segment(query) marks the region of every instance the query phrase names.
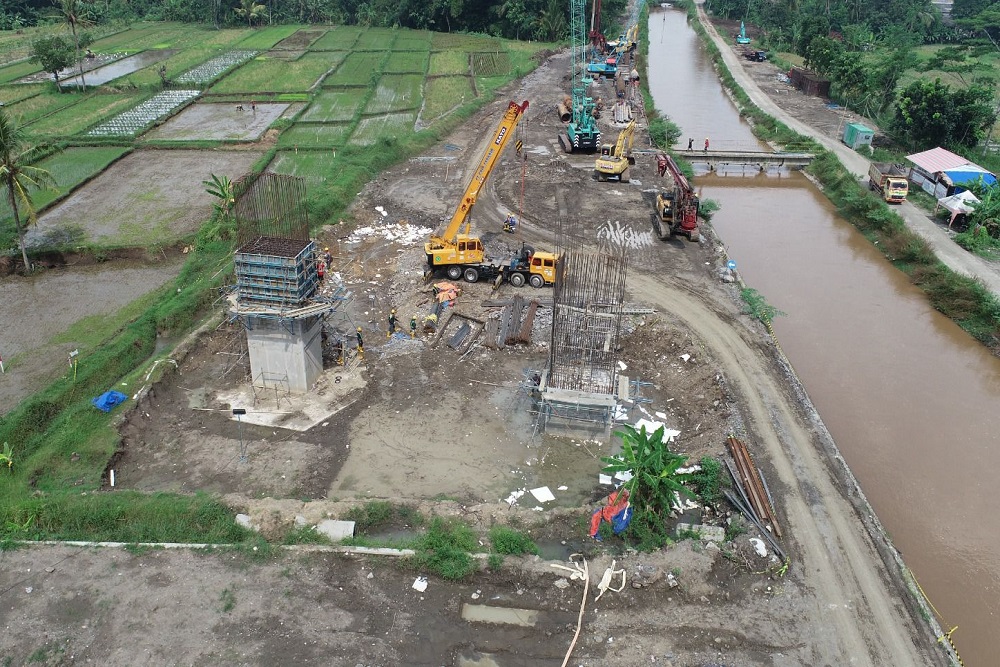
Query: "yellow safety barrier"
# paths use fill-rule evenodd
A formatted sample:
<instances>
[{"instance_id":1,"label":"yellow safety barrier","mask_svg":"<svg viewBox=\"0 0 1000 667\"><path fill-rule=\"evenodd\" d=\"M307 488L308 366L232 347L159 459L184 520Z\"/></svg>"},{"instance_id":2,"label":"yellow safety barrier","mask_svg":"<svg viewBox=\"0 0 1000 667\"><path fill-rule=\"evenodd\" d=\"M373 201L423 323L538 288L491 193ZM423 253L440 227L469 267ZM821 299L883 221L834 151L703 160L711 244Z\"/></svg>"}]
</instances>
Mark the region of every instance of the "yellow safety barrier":
<instances>
[{"instance_id":1,"label":"yellow safety barrier","mask_svg":"<svg viewBox=\"0 0 1000 667\"><path fill-rule=\"evenodd\" d=\"M959 664L963 667L965 667L965 663L960 656L957 647L952 639L952 635L958 628L958 626L954 626L943 635L937 638L938 643L943 643L946 641L950 645ZM942 615L936 608L915 577L911 574L915 585L928 605L937 617L939 619L943 621Z\"/></svg>"}]
</instances>

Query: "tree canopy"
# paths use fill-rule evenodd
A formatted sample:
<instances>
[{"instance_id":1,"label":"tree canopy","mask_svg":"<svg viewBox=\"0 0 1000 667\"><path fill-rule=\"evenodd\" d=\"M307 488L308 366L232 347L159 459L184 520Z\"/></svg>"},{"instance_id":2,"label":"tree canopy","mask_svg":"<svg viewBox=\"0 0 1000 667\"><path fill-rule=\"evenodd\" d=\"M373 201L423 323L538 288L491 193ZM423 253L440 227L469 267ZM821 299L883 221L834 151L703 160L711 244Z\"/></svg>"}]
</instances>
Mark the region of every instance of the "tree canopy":
<instances>
[{"instance_id":1,"label":"tree canopy","mask_svg":"<svg viewBox=\"0 0 1000 667\"><path fill-rule=\"evenodd\" d=\"M976 84L967 88L954 90L937 79L933 81L916 81L905 88L900 94L892 124L897 136L906 137L912 149L926 149L941 145L959 147L974 147L985 135L986 131L994 122L993 92L990 88Z\"/></svg>"},{"instance_id":2,"label":"tree canopy","mask_svg":"<svg viewBox=\"0 0 1000 667\"><path fill-rule=\"evenodd\" d=\"M74 44L59 34L46 37L42 37L32 42L32 61L38 63L44 71L52 73L57 87L61 89L59 82L59 72L75 64L75 53Z\"/></svg>"}]
</instances>

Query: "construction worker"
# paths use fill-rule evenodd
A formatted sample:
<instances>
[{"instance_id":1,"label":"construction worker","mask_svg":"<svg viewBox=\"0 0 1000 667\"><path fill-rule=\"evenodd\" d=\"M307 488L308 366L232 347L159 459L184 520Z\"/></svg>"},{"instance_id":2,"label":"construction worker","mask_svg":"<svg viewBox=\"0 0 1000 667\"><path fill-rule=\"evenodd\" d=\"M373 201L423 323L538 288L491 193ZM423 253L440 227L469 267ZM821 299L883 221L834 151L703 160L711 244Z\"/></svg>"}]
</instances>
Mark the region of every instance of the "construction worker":
<instances>
[{"instance_id":1,"label":"construction worker","mask_svg":"<svg viewBox=\"0 0 1000 667\"><path fill-rule=\"evenodd\" d=\"M357 353L360 358L364 358L362 327L357 327L356 335L357 341Z\"/></svg>"},{"instance_id":2,"label":"construction worker","mask_svg":"<svg viewBox=\"0 0 1000 667\"><path fill-rule=\"evenodd\" d=\"M517 222L517 218L512 214L507 217L503 227L505 232L512 233L516 232Z\"/></svg>"},{"instance_id":3,"label":"construction worker","mask_svg":"<svg viewBox=\"0 0 1000 667\"><path fill-rule=\"evenodd\" d=\"M332 266L332 256L330 252L328 247L324 247L322 257L327 266L328 267Z\"/></svg>"},{"instance_id":4,"label":"construction worker","mask_svg":"<svg viewBox=\"0 0 1000 667\"><path fill-rule=\"evenodd\" d=\"M415 338L417 326L417 316L415 313L411 318L409 326L410 326L410 331L411 339Z\"/></svg>"},{"instance_id":5,"label":"construction worker","mask_svg":"<svg viewBox=\"0 0 1000 667\"><path fill-rule=\"evenodd\" d=\"M397 324L396 315L396 310L392 309L388 317L388 323L387 338L391 337L395 333Z\"/></svg>"}]
</instances>

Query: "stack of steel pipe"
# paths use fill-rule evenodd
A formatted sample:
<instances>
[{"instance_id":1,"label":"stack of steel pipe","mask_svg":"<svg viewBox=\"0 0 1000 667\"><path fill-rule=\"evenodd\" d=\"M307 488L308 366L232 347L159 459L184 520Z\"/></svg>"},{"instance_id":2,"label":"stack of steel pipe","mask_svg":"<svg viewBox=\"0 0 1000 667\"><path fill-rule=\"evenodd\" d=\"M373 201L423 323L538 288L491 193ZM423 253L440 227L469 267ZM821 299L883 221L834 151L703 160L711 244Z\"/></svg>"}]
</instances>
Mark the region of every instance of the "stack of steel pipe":
<instances>
[{"instance_id":1,"label":"stack of steel pipe","mask_svg":"<svg viewBox=\"0 0 1000 667\"><path fill-rule=\"evenodd\" d=\"M727 442L735 463L735 469L729 468L749 509L753 511L757 520L761 523L771 528L778 537L782 536L772 503L769 491L744 442L734 437L730 437Z\"/></svg>"}]
</instances>

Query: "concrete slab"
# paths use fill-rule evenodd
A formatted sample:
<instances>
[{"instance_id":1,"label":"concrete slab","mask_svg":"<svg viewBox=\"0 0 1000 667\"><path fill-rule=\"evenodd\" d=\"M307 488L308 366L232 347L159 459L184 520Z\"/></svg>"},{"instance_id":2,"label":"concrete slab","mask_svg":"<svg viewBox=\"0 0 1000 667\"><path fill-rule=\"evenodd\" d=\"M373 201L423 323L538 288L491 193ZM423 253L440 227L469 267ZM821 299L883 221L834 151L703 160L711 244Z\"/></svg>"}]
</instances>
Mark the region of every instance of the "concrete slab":
<instances>
[{"instance_id":1,"label":"concrete slab","mask_svg":"<svg viewBox=\"0 0 1000 667\"><path fill-rule=\"evenodd\" d=\"M303 394L293 394L255 390L248 384L216 393L215 399L234 407L244 407L248 412L240 418L244 423L281 428L304 432L319 424L354 403L362 394L367 382L357 361L353 360L347 367L334 367L323 372L311 391Z\"/></svg>"},{"instance_id":2,"label":"concrete slab","mask_svg":"<svg viewBox=\"0 0 1000 667\"><path fill-rule=\"evenodd\" d=\"M354 536L355 528L355 521L344 521L327 519L320 522L316 527L317 532L326 536L332 541L337 541Z\"/></svg>"}]
</instances>

